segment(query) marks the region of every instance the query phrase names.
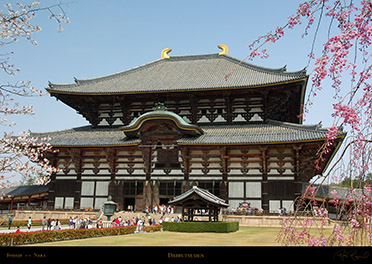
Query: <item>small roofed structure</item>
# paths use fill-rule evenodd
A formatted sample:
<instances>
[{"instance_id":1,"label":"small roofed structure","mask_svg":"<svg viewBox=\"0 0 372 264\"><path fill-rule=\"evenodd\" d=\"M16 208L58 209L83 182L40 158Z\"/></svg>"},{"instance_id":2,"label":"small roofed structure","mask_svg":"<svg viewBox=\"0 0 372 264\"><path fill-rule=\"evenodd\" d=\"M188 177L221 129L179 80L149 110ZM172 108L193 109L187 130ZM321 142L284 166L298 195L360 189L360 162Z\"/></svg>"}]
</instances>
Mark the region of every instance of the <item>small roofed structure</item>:
<instances>
[{"instance_id":1,"label":"small roofed structure","mask_svg":"<svg viewBox=\"0 0 372 264\"><path fill-rule=\"evenodd\" d=\"M34 185L20 186L0 189L0 210L6 211L9 210L10 212L14 209L19 208L19 206L26 208L45 208L47 205L48 194L49 188L49 184L45 185Z\"/></svg>"},{"instance_id":2,"label":"small roofed structure","mask_svg":"<svg viewBox=\"0 0 372 264\"><path fill-rule=\"evenodd\" d=\"M201 217L208 216L209 221L218 221L219 208L223 207L225 208L229 206L224 200L214 195L208 191L204 189L198 188L197 186L193 186L192 188L180 195L175 197L169 204L177 206L182 206L182 217L183 221L191 222L197 220L193 217L197 216Z\"/></svg>"}]
</instances>

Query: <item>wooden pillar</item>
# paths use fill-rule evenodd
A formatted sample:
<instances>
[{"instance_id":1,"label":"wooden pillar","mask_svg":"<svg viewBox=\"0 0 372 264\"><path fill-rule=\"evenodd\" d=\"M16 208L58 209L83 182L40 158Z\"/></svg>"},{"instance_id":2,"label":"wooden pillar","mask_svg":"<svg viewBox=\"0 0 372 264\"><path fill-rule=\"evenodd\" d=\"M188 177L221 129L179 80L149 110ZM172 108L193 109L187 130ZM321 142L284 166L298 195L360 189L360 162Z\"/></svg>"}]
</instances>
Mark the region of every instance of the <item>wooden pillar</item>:
<instances>
[{"instance_id":1,"label":"wooden pillar","mask_svg":"<svg viewBox=\"0 0 372 264\"><path fill-rule=\"evenodd\" d=\"M261 149L260 147L261 153L262 167L261 171L262 173L262 177L261 196L261 200L262 208L265 214L268 214L269 212L269 203L268 184L267 173L268 169L267 158L267 147L262 147Z\"/></svg>"},{"instance_id":2,"label":"wooden pillar","mask_svg":"<svg viewBox=\"0 0 372 264\"><path fill-rule=\"evenodd\" d=\"M82 184L81 178L82 170L82 151L81 149L73 148L69 148L68 151L70 155L75 168L77 178L76 181L75 189L74 204L74 209L80 209L81 190Z\"/></svg>"},{"instance_id":3,"label":"wooden pillar","mask_svg":"<svg viewBox=\"0 0 372 264\"><path fill-rule=\"evenodd\" d=\"M295 168L294 175L294 201L297 197L301 196L302 184L300 177L300 153L302 146L303 145L298 145L300 146L294 146L294 170ZM297 209L295 208L294 208L295 210Z\"/></svg>"},{"instance_id":4,"label":"wooden pillar","mask_svg":"<svg viewBox=\"0 0 372 264\"><path fill-rule=\"evenodd\" d=\"M55 188L56 174L57 173L53 172L50 177L49 189L47 199L47 208L50 209L54 209L55 195ZM46 157L49 159L51 165L56 168L58 167L58 153L56 152L57 153L53 153L53 155L49 154L50 156Z\"/></svg>"},{"instance_id":5,"label":"wooden pillar","mask_svg":"<svg viewBox=\"0 0 372 264\"><path fill-rule=\"evenodd\" d=\"M228 155L228 151L227 147L222 147L220 148L221 162L221 167L220 171L222 172L222 181L220 185L220 197L226 201L228 200L228 191L227 182L229 169L228 166L228 161L229 157Z\"/></svg>"},{"instance_id":6,"label":"wooden pillar","mask_svg":"<svg viewBox=\"0 0 372 264\"><path fill-rule=\"evenodd\" d=\"M12 212L13 212L14 201L14 197L11 197L10 209L9 207L11 213Z\"/></svg>"},{"instance_id":7,"label":"wooden pillar","mask_svg":"<svg viewBox=\"0 0 372 264\"><path fill-rule=\"evenodd\" d=\"M152 206L151 202L152 196L152 188L150 180L151 178L151 147L142 147L141 150L143 158L144 164L144 169L146 176L144 191L143 204L145 207Z\"/></svg>"},{"instance_id":8,"label":"wooden pillar","mask_svg":"<svg viewBox=\"0 0 372 264\"><path fill-rule=\"evenodd\" d=\"M197 100L192 94L189 98L191 107L191 114L192 118L191 123L193 124L197 124L198 119L197 117L198 109L197 104Z\"/></svg>"},{"instance_id":9,"label":"wooden pillar","mask_svg":"<svg viewBox=\"0 0 372 264\"><path fill-rule=\"evenodd\" d=\"M190 187L189 181L190 167L190 150L188 147L184 147L182 146L180 150L183 163L184 182L183 186L182 187L182 192L186 192Z\"/></svg>"}]
</instances>

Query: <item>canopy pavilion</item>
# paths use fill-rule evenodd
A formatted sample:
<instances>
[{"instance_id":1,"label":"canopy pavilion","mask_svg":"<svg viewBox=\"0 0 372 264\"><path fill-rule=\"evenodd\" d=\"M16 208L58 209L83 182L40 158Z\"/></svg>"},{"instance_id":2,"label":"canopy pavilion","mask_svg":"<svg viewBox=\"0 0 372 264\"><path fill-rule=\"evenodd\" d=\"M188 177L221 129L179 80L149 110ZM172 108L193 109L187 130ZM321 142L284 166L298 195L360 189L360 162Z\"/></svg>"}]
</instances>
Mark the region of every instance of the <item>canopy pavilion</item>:
<instances>
[{"instance_id":1,"label":"canopy pavilion","mask_svg":"<svg viewBox=\"0 0 372 264\"><path fill-rule=\"evenodd\" d=\"M207 215L209 221L218 221L218 217L219 211L221 207L227 208L229 205L225 201L206 190L194 186L184 193L176 197L168 203L171 205L180 206L182 207L182 217L183 221L191 222L197 220L193 217L203 217Z\"/></svg>"}]
</instances>

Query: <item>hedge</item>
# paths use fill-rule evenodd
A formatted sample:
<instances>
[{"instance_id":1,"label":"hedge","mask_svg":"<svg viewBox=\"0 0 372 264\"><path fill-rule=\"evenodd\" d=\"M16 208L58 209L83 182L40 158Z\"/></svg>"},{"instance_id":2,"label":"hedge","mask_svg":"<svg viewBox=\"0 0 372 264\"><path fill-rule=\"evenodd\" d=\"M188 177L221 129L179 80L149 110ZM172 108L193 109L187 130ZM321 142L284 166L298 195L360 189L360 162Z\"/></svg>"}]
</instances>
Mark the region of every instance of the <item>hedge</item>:
<instances>
[{"instance_id":1,"label":"hedge","mask_svg":"<svg viewBox=\"0 0 372 264\"><path fill-rule=\"evenodd\" d=\"M101 228L83 229L70 229L51 231L35 231L31 232L9 233L4 233L0 234L0 245L4 246L19 245L38 243L50 242L57 241L75 239L80 239L96 237L118 235L131 234L136 230L136 226L126 226L124 227ZM145 226L144 232L160 231L161 227L160 225L154 225L150 226Z\"/></svg>"},{"instance_id":2,"label":"hedge","mask_svg":"<svg viewBox=\"0 0 372 264\"><path fill-rule=\"evenodd\" d=\"M163 222L163 230L165 231L178 232L188 232L192 233L197 232L210 232L223 233L234 232L239 230L239 222L175 222Z\"/></svg>"}]
</instances>

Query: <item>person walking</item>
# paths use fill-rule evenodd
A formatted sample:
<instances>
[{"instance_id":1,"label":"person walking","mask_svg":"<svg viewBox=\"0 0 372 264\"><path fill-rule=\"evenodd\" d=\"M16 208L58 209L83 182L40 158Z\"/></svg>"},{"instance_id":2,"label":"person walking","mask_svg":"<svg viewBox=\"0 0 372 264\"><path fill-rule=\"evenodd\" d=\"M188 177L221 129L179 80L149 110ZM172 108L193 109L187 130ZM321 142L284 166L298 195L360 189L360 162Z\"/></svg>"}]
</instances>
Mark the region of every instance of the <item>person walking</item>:
<instances>
[{"instance_id":1,"label":"person walking","mask_svg":"<svg viewBox=\"0 0 372 264\"><path fill-rule=\"evenodd\" d=\"M47 225L47 230L51 230L51 218L48 218Z\"/></svg>"},{"instance_id":2,"label":"person walking","mask_svg":"<svg viewBox=\"0 0 372 264\"><path fill-rule=\"evenodd\" d=\"M74 224L72 217L71 216L68 223L69 225L69 229L73 229L74 227L73 228Z\"/></svg>"},{"instance_id":3,"label":"person walking","mask_svg":"<svg viewBox=\"0 0 372 264\"><path fill-rule=\"evenodd\" d=\"M42 231L44 231L45 227L47 224L46 216L44 216L42 220Z\"/></svg>"},{"instance_id":4,"label":"person walking","mask_svg":"<svg viewBox=\"0 0 372 264\"><path fill-rule=\"evenodd\" d=\"M32 222L31 217L29 217L27 226L28 228L29 231L32 225Z\"/></svg>"},{"instance_id":5,"label":"person walking","mask_svg":"<svg viewBox=\"0 0 372 264\"><path fill-rule=\"evenodd\" d=\"M8 221L8 229L10 230L12 223L12 217L10 214Z\"/></svg>"}]
</instances>

